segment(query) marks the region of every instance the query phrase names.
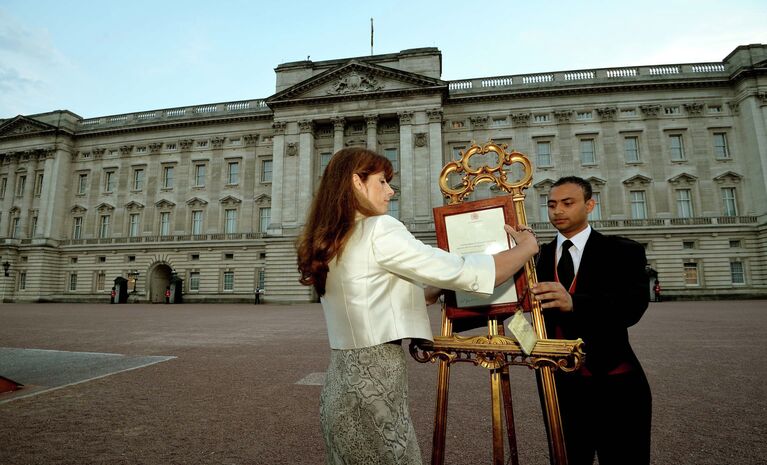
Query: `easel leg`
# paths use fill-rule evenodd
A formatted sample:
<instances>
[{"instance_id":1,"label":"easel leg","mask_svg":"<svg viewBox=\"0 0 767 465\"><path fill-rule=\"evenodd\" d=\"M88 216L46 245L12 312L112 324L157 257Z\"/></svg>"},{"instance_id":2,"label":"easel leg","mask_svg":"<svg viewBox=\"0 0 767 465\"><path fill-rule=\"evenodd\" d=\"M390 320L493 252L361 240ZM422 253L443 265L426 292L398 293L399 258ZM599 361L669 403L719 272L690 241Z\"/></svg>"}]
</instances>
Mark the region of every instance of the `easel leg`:
<instances>
[{"instance_id":1,"label":"easel leg","mask_svg":"<svg viewBox=\"0 0 767 465\"><path fill-rule=\"evenodd\" d=\"M510 374L508 366L505 366L501 371L501 375L504 410L507 428L507 437L509 445L510 461L511 465L519 465L518 453L515 427L513 411L512 396L510 384Z\"/></svg>"},{"instance_id":2,"label":"easel leg","mask_svg":"<svg viewBox=\"0 0 767 465\"><path fill-rule=\"evenodd\" d=\"M449 371L450 367L448 362L440 360L438 370L438 380L435 419L433 438L432 456L431 465L444 465L444 460L445 444L446 432L449 379Z\"/></svg>"},{"instance_id":3,"label":"easel leg","mask_svg":"<svg viewBox=\"0 0 767 465\"><path fill-rule=\"evenodd\" d=\"M491 373L492 423L493 451L493 465L504 465L503 427L501 415L502 406L501 405L502 400L501 389L501 369L493 369Z\"/></svg>"},{"instance_id":4,"label":"easel leg","mask_svg":"<svg viewBox=\"0 0 767 465\"><path fill-rule=\"evenodd\" d=\"M540 387L542 394L542 401L544 409L544 419L549 439L550 460L552 465L567 465L567 457L559 407L558 397L555 383L553 370L549 367L541 367L538 372Z\"/></svg>"}]
</instances>

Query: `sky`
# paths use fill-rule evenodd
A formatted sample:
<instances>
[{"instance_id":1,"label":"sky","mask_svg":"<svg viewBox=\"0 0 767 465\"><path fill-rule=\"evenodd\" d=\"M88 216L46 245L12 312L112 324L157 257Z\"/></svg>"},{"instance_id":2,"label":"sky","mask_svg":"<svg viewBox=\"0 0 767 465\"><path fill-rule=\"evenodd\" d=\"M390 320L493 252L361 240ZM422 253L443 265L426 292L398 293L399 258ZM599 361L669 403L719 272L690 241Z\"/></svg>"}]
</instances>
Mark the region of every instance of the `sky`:
<instances>
[{"instance_id":1,"label":"sky","mask_svg":"<svg viewBox=\"0 0 767 465\"><path fill-rule=\"evenodd\" d=\"M317 61L370 55L370 18L374 18L374 54L381 54L422 47L438 47L442 53L442 79L449 80L567 70L679 63L720 62L739 45L767 42L767 0L564 1L544 0L468 1L395 0L367 1L149 0L0 0L0 119L66 109L84 118L203 104L265 98L275 93L275 68L281 63L310 59Z\"/></svg>"}]
</instances>

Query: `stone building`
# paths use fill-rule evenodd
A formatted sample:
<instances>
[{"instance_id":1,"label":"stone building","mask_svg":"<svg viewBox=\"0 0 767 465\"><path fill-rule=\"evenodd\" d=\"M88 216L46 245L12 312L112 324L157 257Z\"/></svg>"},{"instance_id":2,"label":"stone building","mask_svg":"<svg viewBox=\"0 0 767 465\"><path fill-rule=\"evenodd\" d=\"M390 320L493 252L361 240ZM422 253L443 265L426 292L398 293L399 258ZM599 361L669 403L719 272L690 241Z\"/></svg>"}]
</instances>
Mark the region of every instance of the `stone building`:
<instances>
[{"instance_id":1,"label":"stone building","mask_svg":"<svg viewBox=\"0 0 767 465\"><path fill-rule=\"evenodd\" d=\"M441 52L435 48L410 49L397 53L318 62L304 61L281 64L276 69L276 93L265 99L200 105L84 119L68 110L0 119L0 262L9 270L0 279L0 293L5 301L107 301L116 277L128 279L129 300L161 302L170 284L182 285L184 301L252 301L255 288L265 288L264 300L272 302L307 301L315 297L297 282L294 243L324 167L335 150L352 145L367 146L389 157L396 168L392 213L420 238L435 242L431 208L444 204L437 182L441 167L474 142L496 141L529 155L534 167L533 186L526 193L527 218L546 240L555 234L545 218L546 192L557 177L573 174L589 179L598 202L591 223L603 232L628 236L645 245L653 276L656 272L666 296L680 298L767 297L767 44L736 47L722 62L559 71L447 81L441 79ZM497 195L491 188L476 195Z\"/></svg>"}]
</instances>

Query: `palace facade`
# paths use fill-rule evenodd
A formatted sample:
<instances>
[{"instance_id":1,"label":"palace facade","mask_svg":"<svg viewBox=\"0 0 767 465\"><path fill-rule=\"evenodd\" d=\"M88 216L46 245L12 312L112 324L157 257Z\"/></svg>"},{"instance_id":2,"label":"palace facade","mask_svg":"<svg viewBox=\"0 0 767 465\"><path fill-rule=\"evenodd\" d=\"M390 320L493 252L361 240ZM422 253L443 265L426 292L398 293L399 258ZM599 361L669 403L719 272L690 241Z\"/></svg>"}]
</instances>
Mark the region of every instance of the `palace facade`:
<instances>
[{"instance_id":1,"label":"palace facade","mask_svg":"<svg viewBox=\"0 0 767 465\"><path fill-rule=\"evenodd\" d=\"M633 238L645 246L653 277L657 274L667 298L767 298L767 44L739 46L721 62L638 66L447 80L441 80L441 52L435 48L410 49L398 53L316 62L304 61L281 64L276 69L276 93L265 99L198 105L84 119L68 110L0 119L0 264L7 270L0 280L3 301L108 301L116 278L125 278L131 301L163 302L167 286L178 283L187 302L253 301L255 288L263 288L266 302L310 301L316 297L298 282L294 244L325 165L336 150L353 145L367 146L390 158L396 170L391 214L427 243L435 243L432 208L444 204L437 180L442 166L473 144L492 140L528 155L534 167L533 186L527 190L526 215L545 241L555 234L546 217L546 195L553 181L564 175L581 175L593 184L597 206L590 219L597 230ZM500 195L492 189L485 189L476 196Z\"/></svg>"}]
</instances>

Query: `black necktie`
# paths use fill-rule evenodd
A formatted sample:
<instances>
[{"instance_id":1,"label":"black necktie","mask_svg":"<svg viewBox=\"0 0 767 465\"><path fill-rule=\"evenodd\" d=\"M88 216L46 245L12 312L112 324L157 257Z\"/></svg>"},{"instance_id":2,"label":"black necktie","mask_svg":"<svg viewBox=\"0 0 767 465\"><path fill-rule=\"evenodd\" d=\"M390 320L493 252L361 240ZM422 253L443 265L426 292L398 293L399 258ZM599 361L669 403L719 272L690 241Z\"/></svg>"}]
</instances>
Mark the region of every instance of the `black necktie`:
<instances>
[{"instance_id":1,"label":"black necktie","mask_svg":"<svg viewBox=\"0 0 767 465\"><path fill-rule=\"evenodd\" d=\"M569 249L574 244L569 240L565 240L562 244L562 253L557 268L557 274L559 282L563 285L565 289L569 290L570 287L574 278L574 266Z\"/></svg>"}]
</instances>

